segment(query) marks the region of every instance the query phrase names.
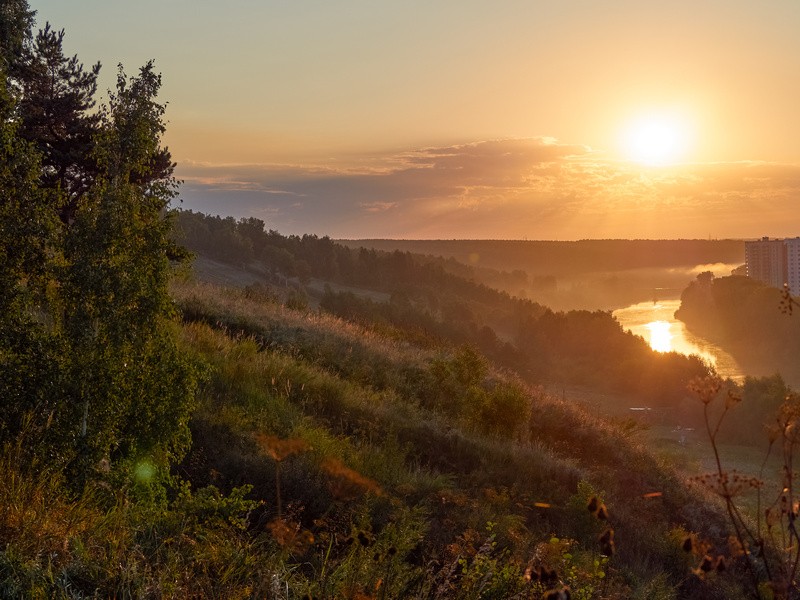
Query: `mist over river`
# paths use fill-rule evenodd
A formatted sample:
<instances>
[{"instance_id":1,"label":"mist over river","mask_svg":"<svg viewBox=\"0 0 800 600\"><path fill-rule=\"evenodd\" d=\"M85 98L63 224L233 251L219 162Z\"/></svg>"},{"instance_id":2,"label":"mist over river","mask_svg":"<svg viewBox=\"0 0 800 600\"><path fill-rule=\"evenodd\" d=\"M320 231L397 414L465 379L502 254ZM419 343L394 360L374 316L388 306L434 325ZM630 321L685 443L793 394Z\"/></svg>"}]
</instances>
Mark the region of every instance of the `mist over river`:
<instances>
[{"instance_id":1,"label":"mist over river","mask_svg":"<svg viewBox=\"0 0 800 600\"><path fill-rule=\"evenodd\" d=\"M745 374L732 356L716 345L688 331L683 323L673 315L680 306L680 299L670 299L637 303L613 311L613 315L624 329L644 338L654 350L662 352L673 351L688 355L695 354L714 367L720 376L738 381L742 380Z\"/></svg>"}]
</instances>

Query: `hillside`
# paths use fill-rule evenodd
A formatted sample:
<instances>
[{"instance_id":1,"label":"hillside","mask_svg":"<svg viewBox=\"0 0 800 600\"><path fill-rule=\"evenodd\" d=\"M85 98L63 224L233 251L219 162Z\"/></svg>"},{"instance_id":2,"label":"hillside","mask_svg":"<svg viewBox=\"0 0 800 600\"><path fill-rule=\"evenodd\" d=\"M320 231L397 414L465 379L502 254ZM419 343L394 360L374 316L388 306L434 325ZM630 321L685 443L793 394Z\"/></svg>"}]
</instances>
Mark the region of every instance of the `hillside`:
<instances>
[{"instance_id":1,"label":"hillside","mask_svg":"<svg viewBox=\"0 0 800 600\"><path fill-rule=\"evenodd\" d=\"M277 363L255 377L269 385L252 384L237 366L235 384L223 378L213 385L214 408L200 411L192 424L194 447L181 469L192 481L228 487L242 481L256 484L256 495L270 500L276 493L274 469L257 466L265 459L247 434L268 431L274 441L292 439L306 460L290 480L281 474L281 491L303 507L297 526L309 527L334 504L337 498L310 496L307 481L324 478L326 471L309 475L308 457L321 428L327 436L348 442L335 451L350 457L349 467L384 491L399 485L404 501L425 509L428 533L421 545L429 554L424 563L446 565L448 548L469 543L476 567L494 569L504 562L514 575L504 584L524 594L519 577L533 564L525 553L541 554L553 533L582 562L597 551L596 538L604 529L584 509L591 495L599 494L613 510L620 562L634 562L617 570L616 593L656 585L680 585L680 596L712 594L700 581L685 578L686 560L674 548L683 528L717 536L724 526L700 490L685 486L684 478L647 451L626 421L614 425L589 415L566 398L554 398L535 386L537 375L527 371L528 383L506 369L527 356L509 342L505 353L495 351L500 336L475 334L470 315L497 313L516 310L550 333L545 346L549 354L559 353L555 362L577 360L572 372L591 368L591 359L602 361L605 381L612 381L613 365L591 348L591 338L607 345L618 337L656 365L663 359L620 330L607 313L559 313L458 278L408 254L348 252L335 244L309 236L295 240L264 231L273 247L262 246L261 257L282 256L282 266L250 254L246 270L236 258L217 264L215 271L262 273L263 282L234 289L190 282L174 289L190 331L202 324L244 341L249 365ZM570 586L586 590L590 597L600 596L598 574L578 563ZM459 290L449 301L462 303L461 319L448 322L445 310L431 311L430 306L443 302L433 289ZM283 275L282 269L302 259L308 267L302 278ZM439 581L443 573L428 573L441 587L465 586L462 598L470 594L464 580ZM490 339L491 362L473 350L482 336ZM223 359L204 348L204 359L225 372ZM671 388L667 371L661 381L684 398L686 386ZM280 398L280 408L261 406L272 395ZM238 407L232 415L219 404L222 398ZM569 343L564 332L578 328L580 337ZM370 261L374 269L359 271L358 259ZM351 265L349 271L330 271L333 263ZM201 277L208 279L208 259L203 259ZM664 564L675 564L676 574L661 571ZM416 475L401 475L410 464ZM347 286L334 280L358 283L361 287ZM222 354L243 352L234 346ZM616 519L630 522L620 529ZM297 299L307 292L305 306ZM392 476L382 471L391 463ZM331 311L348 319L327 316Z\"/></svg>"},{"instance_id":2,"label":"hillside","mask_svg":"<svg viewBox=\"0 0 800 600\"><path fill-rule=\"evenodd\" d=\"M203 377L188 424L192 442L168 473L143 454L123 470L93 470L95 481L76 497L68 481L46 467L19 467L21 448L6 448L3 478L21 485L0 488L8 507L2 523L7 549L2 555L2 593L131 595L148 597L403 598L539 598L568 590L578 598L735 598L740 594L744 573L733 563L727 576L691 574L704 557L681 550L689 532L726 553L728 524L716 499L649 449L635 422L602 420L565 397L548 395L538 383L556 381L589 382L659 406L688 401L685 380L708 371L684 357L654 354L604 312L559 313L459 277L413 255L349 250L317 237L289 238L255 227L251 244L260 254L204 257L170 289L182 320L173 332L180 348ZM123 578L114 566L127 564ZM196 222L219 219L193 215Z\"/></svg>"},{"instance_id":3,"label":"hillside","mask_svg":"<svg viewBox=\"0 0 800 600\"><path fill-rule=\"evenodd\" d=\"M292 300L295 305L311 304L348 320L385 328L416 343L470 344L500 366L514 370L530 384L549 385L553 387L583 385L600 392L629 396L631 405L675 407L683 402L689 380L708 374L708 367L697 359L675 354L657 354L641 339L624 332L608 311L555 311L533 301L522 299L485 285L427 257L398 251L388 252L347 248L327 238L287 236L265 230L263 222L253 219L238 222L184 211L177 213L178 240L200 256L263 275L262 285Z\"/></svg>"},{"instance_id":4,"label":"hillside","mask_svg":"<svg viewBox=\"0 0 800 600\"><path fill-rule=\"evenodd\" d=\"M198 486L212 483L224 489L243 482L255 485L253 495L266 501L262 522L275 522L280 501L286 509L286 522L299 533L309 531L314 539L333 540L335 552L327 558L333 572L359 567L358 583L366 591L381 579L381 570L368 567L373 552L383 556L393 544L399 554L384 567L404 571L387 597L467 597L491 582L489 597L538 597L537 587L525 582L524 570L545 565L566 573L561 580L590 597L637 593L679 585L681 597L711 597L702 582L685 578L686 563L677 546L683 528L719 536L723 523L702 497L625 432L492 367L468 348L422 347L331 317L291 309L253 294L204 284L181 284L174 291L185 318L184 340L213 367L202 405L192 420L193 448L179 470ZM591 567L598 552L597 539L606 525L591 518L585 503L598 494L609 508L618 551L606 565ZM370 549L353 554L341 540L367 531ZM298 552L297 560L318 564L325 549L314 543ZM320 584L297 572L287 581L293 589ZM281 488L276 488L279 467Z\"/></svg>"},{"instance_id":5,"label":"hillside","mask_svg":"<svg viewBox=\"0 0 800 600\"><path fill-rule=\"evenodd\" d=\"M338 240L341 244L354 249L361 247L388 252L398 251L427 256L431 260L440 260L446 268L455 263L462 265L459 274L521 297L532 298L552 308L561 310L602 308L608 310L655 298L677 298L684 287L702 270L713 270L720 275L727 275L744 261L744 243L740 240L582 240L578 241L504 240L393 240L366 239L362 240Z\"/></svg>"}]
</instances>

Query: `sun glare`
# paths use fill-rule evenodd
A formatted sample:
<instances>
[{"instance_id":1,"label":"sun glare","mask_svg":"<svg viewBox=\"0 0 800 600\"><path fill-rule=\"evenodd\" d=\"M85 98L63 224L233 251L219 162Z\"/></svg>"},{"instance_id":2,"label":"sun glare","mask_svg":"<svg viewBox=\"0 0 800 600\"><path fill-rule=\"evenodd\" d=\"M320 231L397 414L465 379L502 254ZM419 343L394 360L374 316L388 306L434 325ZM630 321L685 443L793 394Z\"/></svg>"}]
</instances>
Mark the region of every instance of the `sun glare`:
<instances>
[{"instance_id":1,"label":"sun glare","mask_svg":"<svg viewBox=\"0 0 800 600\"><path fill-rule=\"evenodd\" d=\"M647 324L646 326L650 332L650 345L653 350L659 352L668 352L672 351L672 340L673 336L670 331L671 327L670 323L666 321L654 321Z\"/></svg>"},{"instance_id":2,"label":"sun glare","mask_svg":"<svg viewBox=\"0 0 800 600\"><path fill-rule=\"evenodd\" d=\"M667 166L684 159L689 149L689 127L687 121L678 115L664 113L643 115L632 121L624 132L622 143L624 152L627 158L636 162L650 166Z\"/></svg>"}]
</instances>

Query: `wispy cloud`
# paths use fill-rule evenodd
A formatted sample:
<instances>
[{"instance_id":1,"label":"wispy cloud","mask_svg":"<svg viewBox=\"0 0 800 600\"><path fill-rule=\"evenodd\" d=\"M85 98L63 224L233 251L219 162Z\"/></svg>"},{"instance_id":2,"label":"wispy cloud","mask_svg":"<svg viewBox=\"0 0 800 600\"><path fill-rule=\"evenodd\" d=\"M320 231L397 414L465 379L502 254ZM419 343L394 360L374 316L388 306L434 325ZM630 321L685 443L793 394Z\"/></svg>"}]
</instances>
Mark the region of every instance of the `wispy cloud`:
<instances>
[{"instance_id":1,"label":"wispy cloud","mask_svg":"<svg viewBox=\"0 0 800 600\"><path fill-rule=\"evenodd\" d=\"M382 212L394 209L399 206L397 202L374 202L370 203L362 203L362 208L367 212L375 213L378 212Z\"/></svg>"},{"instance_id":2,"label":"wispy cloud","mask_svg":"<svg viewBox=\"0 0 800 600\"><path fill-rule=\"evenodd\" d=\"M492 140L449 146L424 148L380 157L370 157L348 164L217 164L182 162L177 173L186 181L182 191L184 207L218 214L261 217L268 221L268 226L288 234L310 232L338 237L442 237L567 239L617 237L747 237L763 235L796 235L800 224L789 223L786 216L794 214L800 194L800 166L768 163L723 163L684 165L675 168L649 169L605 159L584 146L563 144L549 138Z\"/></svg>"}]
</instances>

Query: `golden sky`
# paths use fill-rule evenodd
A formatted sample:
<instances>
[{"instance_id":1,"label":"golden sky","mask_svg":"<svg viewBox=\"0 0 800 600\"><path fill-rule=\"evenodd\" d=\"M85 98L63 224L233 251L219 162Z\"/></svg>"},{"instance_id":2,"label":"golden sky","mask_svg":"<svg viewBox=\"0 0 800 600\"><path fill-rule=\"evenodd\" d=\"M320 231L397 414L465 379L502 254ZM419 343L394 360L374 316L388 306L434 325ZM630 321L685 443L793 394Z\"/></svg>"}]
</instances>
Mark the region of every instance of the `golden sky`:
<instances>
[{"instance_id":1,"label":"golden sky","mask_svg":"<svg viewBox=\"0 0 800 600\"><path fill-rule=\"evenodd\" d=\"M152 57L164 78L162 98L169 102L167 139L184 181L182 206L225 215L257 216L282 233L314 233L336 237L515 238L543 239L797 236L800 230L800 3L796 0L657 2L610 0L517 1L237 0L142 0L135 2L92 0L30 0L40 19L67 30L66 47L87 63L104 63L103 87L110 87L118 61L132 71Z\"/></svg>"}]
</instances>

